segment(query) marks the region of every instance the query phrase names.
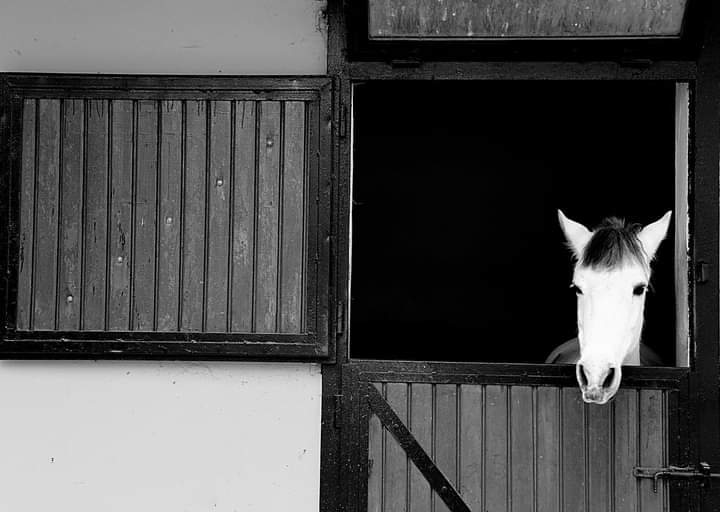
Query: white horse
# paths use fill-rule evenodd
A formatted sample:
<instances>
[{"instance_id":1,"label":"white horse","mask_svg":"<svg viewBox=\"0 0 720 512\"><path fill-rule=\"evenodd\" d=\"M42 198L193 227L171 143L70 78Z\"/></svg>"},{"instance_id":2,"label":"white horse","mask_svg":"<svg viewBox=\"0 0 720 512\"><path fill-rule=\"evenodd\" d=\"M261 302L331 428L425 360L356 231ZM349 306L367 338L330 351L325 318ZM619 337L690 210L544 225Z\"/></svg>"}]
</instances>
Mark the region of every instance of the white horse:
<instances>
[{"instance_id":1,"label":"white horse","mask_svg":"<svg viewBox=\"0 0 720 512\"><path fill-rule=\"evenodd\" d=\"M616 218L609 218L593 231L567 217L558 209L560 225L576 260L571 287L576 292L578 337L559 346L551 353L545 362L576 364L576 376L585 402L604 404L614 396L621 382L621 365L661 364L659 358L648 348L640 343L645 298L650 278L650 263L667 232L672 212L668 212L660 219L646 226L628 225Z\"/></svg>"}]
</instances>

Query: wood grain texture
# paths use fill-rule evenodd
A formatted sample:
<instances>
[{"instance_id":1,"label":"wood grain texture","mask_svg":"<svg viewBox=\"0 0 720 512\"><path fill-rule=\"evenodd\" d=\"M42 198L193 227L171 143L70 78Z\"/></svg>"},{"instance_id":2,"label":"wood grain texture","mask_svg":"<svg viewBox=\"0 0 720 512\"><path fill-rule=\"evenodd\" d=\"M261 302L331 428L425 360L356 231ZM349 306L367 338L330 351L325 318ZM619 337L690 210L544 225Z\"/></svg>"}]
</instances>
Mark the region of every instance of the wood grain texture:
<instances>
[{"instance_id":1,"label":"wood grain texture","mask_svg":"<svg viewBox=\"0 0 720 512\"><path fill-rule=\"evenodd\" d=\"M80 326L82 263L82 228L84 174L84 102L80 100L65 100L62 105L61 116L62 131L61 168L60 226L58 282L57 299L57 328L61 330L78 330Z\"/></svg>"},{"instance_id":2,"label":"wood grain texture","mask_svg":"<svg viewBox=\"0 0 720 512\"><path fill-rule=\"evenodd\" d=\"M383 465L383 507L385 511L405 510L407 506L407 496L408 458L405 452L390 432L386 430L384 434L384 443L385 449ZM386 400L391 407L402 421L407 424L408 419L407 410L407 385L403 383L387 383L386 388Z\"/></svg>"},{"instance_id":3,"label":"wood grain texture","mask_svg":"<svg viewBox=\"0 0 720 512\"><path fill-rule=\"evenodd\" d=\"M458 399L457 386L453 384L436 385L434 421L434 434L433 438L435 461L439 469L452 484L457 488L458 476L458 416L457 403ZM441 499L436 499L436 511L441 512L450 510Z\"/></svg>"},{"instance_id":4,"label":"wood grain texture","mask_svg":"<svg viewBox=\"0 0 720 512\"><path fill-rule=\"evenodd\" d=\"M508 511L509 488L508 446L509 419L508 414L508 386L488 385L485 389L486 402L485 415L485 435L484 444L485 448L484 495L484 506L486 510L503 511Z\"/></svg>"},{"instance_id":5,"label":"wood grain texture","mask_svg":"<svg viewBox=\"0 0 720 512\"><path fill-rule=\"evenodd\" d=\"M447 384L376 382L376 388L384 391L390 405L439 468L458 488L465 503L473 510L525 511L532 512L566 510L606 511L669 510L668 492L663 485L655 496L651 480L637 481L631 472L636 465L662 466L667 463L667 390L622 388L614 401L604 407L583 404L578 388L548 386ZM446 510L445 506L400 448L375 419L370 421L369 446L372 462L368 492L369 510Z\"/></svg>"},{"instance_id":6,"label":"wood grain texture","mask_svg":"<svg viewBox=\"0 0 720 512\"><path fill-rule=\"evenodd\" d=\"M428 455L433 453L433 390L431 384L414 384L409 388L410 399L409 426L413 435ZM430 510L433 497L430 485L415 465L411 463L409 469L409 511L414 512L421 512Z\"/></svg>"},{"instance_id":7,"label":"wood grain texture","mask_svg":"<svg viewBox=\"0 0 720 512\"><path fill-rule=\"evenodd\" d=\"M25 100L23 107L23 119L21 179L21 198L20 217L18 287L16 321L18 330L27 330L32 328L32 310L34 246L34 223L36 172L36 154L37 100Z\"/></svg>"},{"instance_id":8,"label":"wood grain texture","mask_svg":"<svg viewBox=\"0 0 720 512\"><path fill-rule=\"evenodd\" d=\"M85 116L87 126L86 135L86 160L84 200L85 213L83 267L82 314L82 329L93 330L104 330L106 326L106 302L108 287L108 274L113 265L118 263L111 259L112 251L108 252L109 208L108 200L110 189L108 147L109 149L109 127L110 111L109 102L105 100L87 100Z\"/></svg>"},{"instance_id":9,"label":"wood grain texture","mask_svg":"<svg viewBox=\"0 0 720 512\"><path fill-rule=\"evenodd\" d=\"M39 113L37 141L37 175L35 195L35 235L33 266L33 330L51 330L56 329L57 254L58 248L59 214L61 193L60 170L60 100L39 100L38 105Z\"/></svg>"},{"instance_id":10,"label":"wood grain texture","mask_svg":"<svg viewBox=\"0 0 720 512\"><path fill-rule=\"evenodd\" d=\"M158 102L145 100L137 102L137 130L135 146L134 192L133 190L134 212L132 272L132 313L131 326L133 330L144 331L155 331L156 257L157 218L158 144Z\"/></svg>"},{"instance_id":11,"label":"wood grain texture","mask_svg":"<svg viewBox=\"0 0 720 512\"><path fill-rule=\"evenodd\" d=\"M307 302L308 274L309 257L308 224L319 220L308 212L310 144L318 145L317 130L308 124L317 118L317 105L298 100L277 101L118 99L25 100L23 117L17 323L19 330L108 331L298 334L306 332L306 320L317 313Z\"/></svg>"},{"instance_id":12,"label":"wood grain texture","mask_svg":"<svg viewBox=\"0 0 720 512\"><path fill-rule=\"evenodd\" d=\"M639 448L638 443L639 436L638 427L638 392L633 389L620 389L613 402L614 414L613 426L614 432L614 444L613 459L615 467L614 474L614 506L616 512L633 512L638 510L638 489L639 483L632 473L633 467L637 465Z\"/></svg>"},{"instance_id":13,"label":"wood grain texture","mask_svg":"<svg viewBox=\"0 0 720 512\"><path fill-rule=\"evenodd\" d=\"M369 418L368 435L368 512L383 512L383 489L385 460L384 455L384 430L379 418L372 413ZM381 386L375 385L381 390Z\"/></svg>"},{"instance_id":14,"label":"wood grain texture","mask_svg":"<svg viewBox=\"0 0 720 512\"><path fill-rule=\"evenodd\" d=\"M209 164L208 203L207 259L205 319L205 330L211 332L226 332L228 328L228 301L230 241L230 216L233 187L231 169L232 148L231 133L231 101L217 101L210 104Z\"/></svg>"},{"instance_id":15,"label":"wood grain texture","mask_svg":"<svg viewBox=\"0 0 720 512\"><path fill-rule=\"evenodd\" d=\"M579 512L586 511L586 485L585 412L585 405L582 400L579 389L575 388L564 388L562 392L562 469L563 489L562 504L565 510L570 510Z\"/></svg>"},{"instance_id":16,"label":"wood grain texture","mask_svg":"<svg viewBox=\"0 0 720 512\"><path fill-rule=\"evenodd\" d=\"M586 428L587 432L587 461L588 509L592 512L603 512L607 510L608 504L612 503L612 467L613 461L610 455L613 451L611 430L612 404L604 406L588 406L586 414L587 422Z\"/></svg>"},{"instance_id":17,"label":"wood grain texture","mask_svg":"<svg viewBox=\"0 0 720 512\"><path fill-rule=\"evenodd\" d=\"M460 421L460 439L458 445L458 451L460 455L460 482L459 491L468 506L473 510L482 510L483 497L484 445L483 419L484 409L484 390L482 386L462 385L460 389L460 402L461 406Z\"/></svg>"},{"instance_id":18,"label":"wood grain texture","mask_svg":"<svg viewBox=\"0 0 720 512\"><path fill-rule=\"evenodd\" d=\"M560 407L561 395L561 389L550 387L538 387L537 392L535 411L537 415L536 426L536 480L537 512L552 512L560 510L561 484L560 475L561 431L561 411Z\"/></svg>"},{"instance_id":19,"label":"wood grain texture","mask_svg":"<svg viewBox=\"0 0 720 512\"><path fill-rule=\"evenodd\" d=\"M160 141L161 147L159 173L160 171L159 236L159 247L157 277L157 330L162 331L179 330L180 270L180 232L182 228L181 211L183 196L182 182L183 146L183 136L182 103L178 101L163 101L160 107Z\"/></svg>"},{"instance_id":20,"label":"wood grain texture","mask_svg":"<svg viewBox=\"0 0 720 512\"><path fill-rule=\"evenodd\" d=\"M644 389L639 391L639 462L641 466L650 467L661 467L665 465L665 457L666 453L664 440L666 432L664 417L664 403L662 391L656 390L648 390ZM667 502L666 497L667 492L666 485L666 480L662 479L658 482L657 492L653 492L653 480L643 478L640 482L640 512L663 510Z\"/></svg>"},{"instance_id":21,"label":"wood grain texture","mask_svg":"<svg viewBox=\"0 0 720 512\"><path fill-rule=\"evenodd\" d=\"M282 185L281 277L279 306L280 310L280 332L296 333L301 331L304 304L303 275L305 247L305 129L305 107L303 102L287 102L285 107Z\"/></svg>"},{"instance_id":22,"label":"wood grain texture","mask_svg":"<svg viewBox=\"0 0 720 512\"><path fill-rule=\"evenodd\" d=\"M207 185L206 158L206 103L199 101L187 101L185 109L185 123L186 127L184 183L183 240L182 316L181 331L203 331L204 291L205 231L206 189Z\"/></svg>"},{"instance_id":23,"label":"wood grain texture","mask_svg":"<svg viewBox=\"0 0 720 512\"><path fill-rule=\"evenodd\" d=\"M130 329L130 274L131 270L133 222L132 215L134 168L135 108L132 101L120 100L111 102L111 192L110 196L111 222L108 232L110 238L109 247L110 264L109 269L109 288L107 306L107 330L125 331Z\"/></svg>"},{"instance_id":24,"label":"wood grain texture","mask_svg":"<svg viewBox=\"0 0 720 512\"><path fill-rule=\"evenodd\" d=\"M511 493L510 510L532 512L536 500L535 473L536 456L535 451L535 437L536 419L534 409L534 402L533 389L528 386L511 386L510 391L510 443L509 472L511 480L510 493Z\"/></svg>"},{"instance_id":25,"label":"wood grain texture","mask_svg":"<svg viewBox=\"0 0 720 512\"><path fill-rule=\"evenodd\" d=\"M259 115L260 121L258 167L258 185L257 222L255 286L256 291L255 300L255 332L274 332L277 327L278 305L277 301L279 254L279 234L278 230L280 193L280 155L282 151L281 126L281 104L277 102L261 102Z\"/></svg>"},{"instance_id":26,"label":"wood grain texture","mask_svg":"<svg viewBox=\"0 0 720 512\"><path fill-rule=\"evenodd\" d=\"M231 332L251 332L254 325L253 309L254 301L253 271L255 262L255 220L257 171L256 164L257 120L255 102L244 101L236 103L235 130L235 148L233 186L232 266L231 317Z\"/></svg>"}]
</instances>

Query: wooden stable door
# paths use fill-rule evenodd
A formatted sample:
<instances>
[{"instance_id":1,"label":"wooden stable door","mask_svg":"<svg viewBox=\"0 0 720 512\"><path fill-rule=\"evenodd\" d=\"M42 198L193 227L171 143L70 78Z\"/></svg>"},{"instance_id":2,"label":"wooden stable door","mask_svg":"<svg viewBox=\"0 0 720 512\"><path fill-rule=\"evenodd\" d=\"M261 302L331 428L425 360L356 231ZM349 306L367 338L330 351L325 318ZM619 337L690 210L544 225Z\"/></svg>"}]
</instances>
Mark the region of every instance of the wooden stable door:
<instances>
[{"instance_id":1,"label":"wooden stable door","mask_svg":"<svg viewBox=\"0 0 720 512\"><path fill-rule=\"evenodd\" d=\"M626 368L622 389L611 403L600 407L583 403L570 366L461 364L364 361L345 366L343 403L345 446L354 448L347 456L351 510L373 512L446 510L507 512L514 511L682 511L684 497L694 484L689 478L678 481L637 477L635 468L659 468L671 465L684 465L687 454L687 369Z\"/></svg>"}]
</instances>

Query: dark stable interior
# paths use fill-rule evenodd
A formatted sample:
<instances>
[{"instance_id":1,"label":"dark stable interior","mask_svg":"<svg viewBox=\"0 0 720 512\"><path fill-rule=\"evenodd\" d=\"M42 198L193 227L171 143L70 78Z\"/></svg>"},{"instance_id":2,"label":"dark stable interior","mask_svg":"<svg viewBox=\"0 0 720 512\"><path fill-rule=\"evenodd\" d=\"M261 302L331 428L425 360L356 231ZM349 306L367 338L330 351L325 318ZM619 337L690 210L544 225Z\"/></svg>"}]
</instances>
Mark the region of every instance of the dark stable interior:
<instances>
[{"instance_id":1,"label":"dark stable interior","mask_svg":"<svg viewBox=\"0 0 720 512\"><path fill-rule=\"evenodd\" d=\"M554 347L576 335L575 293L569 289L572 273L571 256L557 221L557 209L591 228L610 215L645 225L675 207L674 134L675 84L666 82L471 82L373 82L354 87L354 148L350 332L351 358L479 362L543 362ZM647 295L643 341L658 353L666 365L674 365L675 323L673 224L653 263L652 289Z\"/></svg>"}]
</instances>

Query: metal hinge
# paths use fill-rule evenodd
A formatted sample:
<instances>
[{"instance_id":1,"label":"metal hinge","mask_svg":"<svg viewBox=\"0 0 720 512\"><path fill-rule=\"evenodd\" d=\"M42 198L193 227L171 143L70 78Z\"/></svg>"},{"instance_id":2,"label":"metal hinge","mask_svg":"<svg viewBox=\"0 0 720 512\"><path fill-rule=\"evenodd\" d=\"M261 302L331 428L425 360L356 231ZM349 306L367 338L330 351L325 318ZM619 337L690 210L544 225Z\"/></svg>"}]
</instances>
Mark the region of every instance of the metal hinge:
<instances>
[{"instance_id":1,"label":"metal hinge","mask_svg":"<svg viewBox=\"0 0 720 512\"><path fill-rule=\"evenodd\" d=\"M346 138L349 128L348 111L347 105L341 103L339 107L338 134L339 138Z\"/></svg>"},{"instance_id":2,"label":"metal hinge","mask_svg":"<svg viewBox=\"0 0 720 512\"><path fill-rule=\"evenodd\" d=\"M333 424L336 429L339 429L341 425L342 401L343 395L339 394L333 396L333 405L334 409L333 416Z\"/></svg>"},{"instance_id":3,"label":"metal hinge","mask_svg":"<svg viewBox=\"0 0 720 512\"><path fill-rule=\"evenodd\" d=\"M655 467L635 467L632 474L637 478L646 478L653 479L653 491L657 493L657 486L659 478L702 478L703 485L709 478L720 478L720 473L712 473L710 465L705 462L700 462L697 467L688 466L684 467L671 466L659 468Z\"/></svg>"},{"instance_id":4,"label":"metal hinge","mask_svg":"<svg viewBox=\"0 0 720 512\"><path fill-rule=\"evenodd\" d=\"M708 280L708 264L703 261L697 261L695 269L695 279L696 283L706 283Z\"/></svg>"},{"instance_id":5,"label":"metal hinge","mask_svg":"<svg viewBox=\"0 0 720 512\"><path fill-rule=\"evenodd\" d=\"M338 335L344 333L345 327L345 321L346 309L343 301L338 301L336 308L336 332Z\"/></svg>"}]
</instances>

